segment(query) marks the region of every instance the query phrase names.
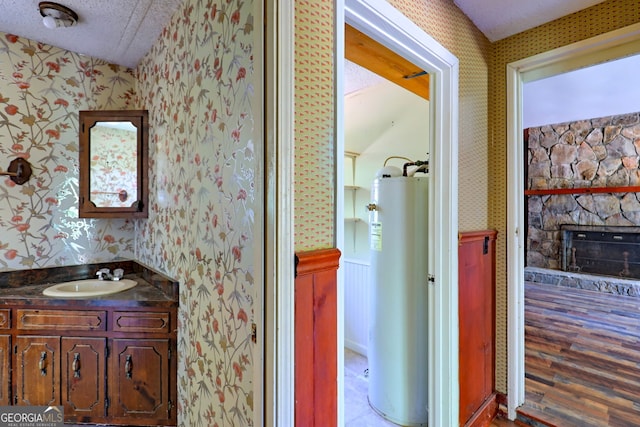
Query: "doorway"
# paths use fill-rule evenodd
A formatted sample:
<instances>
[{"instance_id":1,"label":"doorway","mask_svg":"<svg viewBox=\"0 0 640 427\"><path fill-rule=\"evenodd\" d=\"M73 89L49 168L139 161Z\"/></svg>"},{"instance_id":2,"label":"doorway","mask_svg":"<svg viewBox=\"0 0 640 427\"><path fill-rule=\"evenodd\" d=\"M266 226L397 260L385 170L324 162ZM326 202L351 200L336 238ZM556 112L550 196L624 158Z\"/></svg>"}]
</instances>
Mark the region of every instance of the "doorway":
<instances>
[{"instance_id":1,"label":"doorway","mask_svg":"<svg viewBox=\"0 0 640 427\"><path fill-rule=\"evenodd\" d=\"M368 389L376 368L372 362L377 354L370 349L370 325L380 323L384 319L373 317L369 301L373 296L369 234L369 213L365 207L372 202L371 191L376 172L384 167L401 169L409 161L428 160L429 138L429 101L422 96L428 96L429 76L382 46L371 48L372 55L365 55L374 42L347 24L346 31L344 110L344 210L337 212L337 221L344 223L345 237L340 248L344 295L344 334L345 352L344 377L345 397L344 402L345 426L359 425L364 422L371 426L393 425L387 422L371 408ZM394 73L400 83L410 83L420 95L380 76L372 69L382 74ZM407 387L406 392L414 390L409 381L421 368L413 368L414 373L401 382ZM409 346L398 352L410 357ZM380 71L376 67L378 61L386 68ZM418 385L416 389L427 388L427 383ZM407 417L408 413L398 414L394 417ZM403 319L388 313L393 319ZM410 173L416 168L409 167Z\"/></svg>"},{"instance_id":2,"label":"doorway","mask_svg":"<svg viewBox=\"0 0 640 427\"><path fill-rule=\"evenodd\" d=\"M524 221L526 213L522 185L524 181L524 149L522 115L523 104L522 95L522 87L524 83L594 64L633 54L638 50L634 45L640 38L640 25L636 24L632 26L512 63L507 66L507 117L508 195L507 241L508 277L508 410L510 419L515 419L517 408L524 403L525 398L524 375L524 270L525 264L524 253L526 235L524 225Z\"/></svg>"},{"instance_id":3,"label":"doorway","mask_svg":"<svg viewBox=\"0 0 640 427\"><path fill-rule=\"evenodd\" d=\"M430 281L429 290L429 356L427 361L429 376L429 425L458 425L458 371L457 288L448 284L457 282L457 176L454 165L457 160L458 98L458 60L436 41L384 0L346 0L343 16L339 4L337 24L339 30L347 23L429 73L431 98L430 119L430 167L432 179L429 201L430 208L429 219L429 253L428 260ZM341 332L344 326L344 318L339 314L338 324L339 401L338 418L339 426L344 423L342 403L344 399L342 373L344 337ZM341 137L343 107L342 102L338 96L337 117L337 153L343 153L345 143ZM341 81L344 35L337 32L337 60L338 90L342 88ZM339 278L338 307L339 313L344 305L344 291ZM338 201L342 198L343 176L339 172L337 182ZM337 241L342 242L344 238L344 226L337 222ZM343 161L338 155L338 170L342 173Z\"/></svg>"}]
</instances>

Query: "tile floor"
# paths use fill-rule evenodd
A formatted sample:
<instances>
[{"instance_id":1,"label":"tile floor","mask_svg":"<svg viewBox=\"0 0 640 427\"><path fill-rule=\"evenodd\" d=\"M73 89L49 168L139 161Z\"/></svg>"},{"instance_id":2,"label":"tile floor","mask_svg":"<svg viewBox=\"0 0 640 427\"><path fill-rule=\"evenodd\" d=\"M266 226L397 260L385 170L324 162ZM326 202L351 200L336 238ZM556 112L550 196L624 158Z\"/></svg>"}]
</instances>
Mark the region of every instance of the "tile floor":
<instances>
[{"instance_id":1,"label":"tile floor","mask_svg":"<svg viewBox=\"0 0 640 427\"><path fill-rule=\"evenodd\" d=\"M345 377L344 388L344 397L345 427L398 427L397 425L386 420L380 416L369 406L367 398L368 386L368 381L365 375L365 371L367 368L367 358L345 347L344 352L345 367L344 368ZM514 422L502 419L496 419L489 425L492 427L505 426L517 426Z\"/></svg>"},{"instance_id":2,"label":"tile floor","mask_svg":"<svg viewBox=\"0 0 640 427\"><path fill-rule=\"evenodd\" d=\"M349 349L345 348L344 353L345 366L344 367L345 378L344 387L344 411L345 427L397 427L397 425L386 420L377 414L370 406L367 399L368 387L368 380L365 373L367 366L367 358Z\"/></svg>"}]
</instances>

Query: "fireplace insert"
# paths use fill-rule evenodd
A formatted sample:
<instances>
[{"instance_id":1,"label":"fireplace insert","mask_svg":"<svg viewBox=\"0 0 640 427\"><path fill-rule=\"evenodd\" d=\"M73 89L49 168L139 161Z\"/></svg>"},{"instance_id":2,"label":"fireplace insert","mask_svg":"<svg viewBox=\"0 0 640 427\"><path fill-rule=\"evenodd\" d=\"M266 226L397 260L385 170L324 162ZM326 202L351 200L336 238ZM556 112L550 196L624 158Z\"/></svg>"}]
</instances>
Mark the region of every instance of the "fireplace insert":
<instances>
[{"instance_id":1,"label":"fireplace insert","mask_svg":"<svg viewBox=\"0 0 640 427\"><path fill-rule=\"evenodd\" d=\"M640 227L632 226L602 226L562 225L561 229L562 233L562 270L569 271L619 277L640 279Z\"/></svg>"}]
</instances>

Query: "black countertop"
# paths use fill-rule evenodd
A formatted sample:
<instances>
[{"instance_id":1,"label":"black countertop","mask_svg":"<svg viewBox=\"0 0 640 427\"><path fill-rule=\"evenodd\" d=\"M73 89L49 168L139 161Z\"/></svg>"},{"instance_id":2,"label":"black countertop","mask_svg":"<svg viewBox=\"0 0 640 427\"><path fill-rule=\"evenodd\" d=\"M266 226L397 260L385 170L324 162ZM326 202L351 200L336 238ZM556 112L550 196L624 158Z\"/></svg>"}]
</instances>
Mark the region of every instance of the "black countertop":
<instances>
[{"instance_id":1,"label":"black countertop","mask_svg":"<svg viewBox=\"0 0 640 427\"><path fill-rule=\"evenodd\" d=\"M144 307L178 307L178 282L135 262L115 263L109 263L92 265L87 269L87 266L58 267L49 269L29 270L0 273L0 307L29 306L49 307L54 308L59 306L84 308L93 307L121 307L125 308ZM118 293L100 296L82 297L58 297L46 296L41 293L48 287L57 283L93 278L93 276L87 277L87 270L92 272L104 267L113 269L124 267L130 274L125 274L123 278L135 280L138 284L134 287Z\"/></svg>"}]
</instances>

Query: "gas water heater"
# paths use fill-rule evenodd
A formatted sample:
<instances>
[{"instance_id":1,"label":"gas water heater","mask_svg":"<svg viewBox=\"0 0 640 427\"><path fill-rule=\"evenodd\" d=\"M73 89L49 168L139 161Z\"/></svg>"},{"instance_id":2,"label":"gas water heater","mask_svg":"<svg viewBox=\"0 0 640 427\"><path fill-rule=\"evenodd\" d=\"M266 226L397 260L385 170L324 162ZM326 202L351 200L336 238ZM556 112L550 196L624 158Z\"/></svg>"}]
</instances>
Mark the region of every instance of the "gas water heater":
<instances>
[{"instance_id":1,"label":"gas water heater","mask_svg":"<svg viewBox=\"0 0 640 427\"><path fill-rule=\"evenodd\" d=\"M406 176L406 167L404 175L379 173L372 186L372 202L369 206L370 214L370 242L372 285L368 350L369 384L368 395L370 406L389 421L405 426L426 426L428 422L428 261L428 176Z\"/></svg>"}]
</instances>

